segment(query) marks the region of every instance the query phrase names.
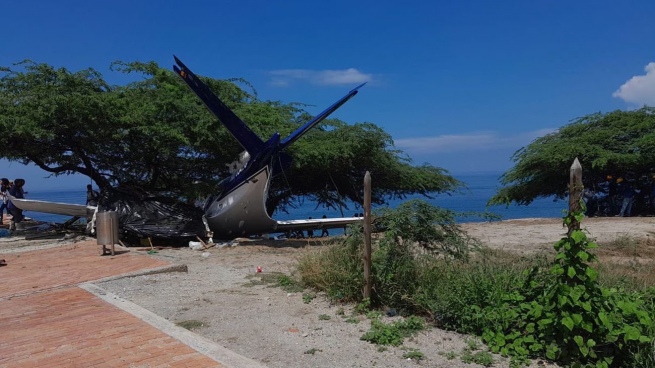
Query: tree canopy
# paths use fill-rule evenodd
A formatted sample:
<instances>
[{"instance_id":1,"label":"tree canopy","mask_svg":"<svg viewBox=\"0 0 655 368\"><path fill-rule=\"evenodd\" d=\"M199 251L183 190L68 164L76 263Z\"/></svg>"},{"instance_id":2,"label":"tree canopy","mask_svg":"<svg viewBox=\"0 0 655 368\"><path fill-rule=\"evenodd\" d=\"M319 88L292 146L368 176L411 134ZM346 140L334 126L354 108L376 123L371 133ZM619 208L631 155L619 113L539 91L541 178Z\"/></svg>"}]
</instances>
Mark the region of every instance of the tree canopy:
<instances>
[{"instance_id":1,"label":"tree canopy","mask_svg":"<svg viewBox=\"0 0 655 368\"><path fill-rule=\"evenodd\" d=\"M555 132L539 138L516 152L512 158L516 165L502 175L500 182L504 185L488 203L495 204L528 204L538 197L555 196L561 198L567 195L567 185L572 162L577 157L582 165L584 172L583 178L585 187L593 187L606 180L607 176L620 177L633 181L652 177L655 173L655 108L644 107L633 111L616 111L608 113L597 113L578 118Z\"/></svg>"},{"instance_id":2,"label":"tree canopy","mask_svg":"<svg viewBox=\"0 0 655 368\"><path fill-rule=\"evenodd\" d=\"M172 71L160 67L154 62L114 62L112 72L137 74L137 81L123 85L109 85L99 72L91 68L75 72L45 64L25 61L0 70L0 157L26 164L33 163L51 175L78 173L88 176L103 190L126 186L153 193L191 200L212 194L219 180L229 175L228 166L242 150L238 143L202 103ZM358 123L350 125L335 119L327 119L288 149L294 160L292 168L273 180L269 196L270 209L284 209L300 198L308 198L328 207L337 207L350 201L361 202L363 174L369 170L374 178L373 203L382 204L389 198L418 193L426 195L457 190L462 184L440 168L429 165L414 166L408 156L394 148L392 137L373 123ZM242 79L223 80L203 77L204 82L264 140L277 131L284 137L311 118L302 104L258 100L255 89Z\"/></svg>"}]
</instances>

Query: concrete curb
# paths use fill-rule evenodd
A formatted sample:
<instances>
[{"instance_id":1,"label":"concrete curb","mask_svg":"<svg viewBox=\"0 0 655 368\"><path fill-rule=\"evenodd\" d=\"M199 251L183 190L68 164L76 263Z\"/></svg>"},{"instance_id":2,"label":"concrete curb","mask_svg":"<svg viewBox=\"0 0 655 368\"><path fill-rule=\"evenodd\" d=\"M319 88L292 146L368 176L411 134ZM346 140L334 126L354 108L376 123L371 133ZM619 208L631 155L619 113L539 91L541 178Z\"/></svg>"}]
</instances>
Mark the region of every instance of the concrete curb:
<instances>
[{"instance_id":1,"label":"concrete curb","mask_svg":"<svg viewBox=\"0 0 655 368\"><path fill-rule=\"evenodd\" d=\"M240 355L212 341L176 325L169 321L131 302L105 290L98 286L93 284L99 281L94 281L80 284L78 286L108 303L113 305L153 326L168 335L178 340L202 354L230 368L265 368L266 366L252 359ZM129 276L122 275L120 278Z\"/></svg>"}]
</instances>

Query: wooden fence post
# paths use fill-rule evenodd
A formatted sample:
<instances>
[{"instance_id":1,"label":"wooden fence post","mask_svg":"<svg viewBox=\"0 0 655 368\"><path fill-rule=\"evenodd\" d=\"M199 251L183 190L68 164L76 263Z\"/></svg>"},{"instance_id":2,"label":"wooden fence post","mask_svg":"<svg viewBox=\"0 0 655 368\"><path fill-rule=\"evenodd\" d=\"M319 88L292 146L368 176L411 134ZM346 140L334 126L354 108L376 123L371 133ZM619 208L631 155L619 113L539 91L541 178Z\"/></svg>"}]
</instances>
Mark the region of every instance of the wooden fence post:
<instances>
[{"instance_id":1,"label":"wooden fence post","mask_svg":"<svg viewBox=\"0 0 655 368\"><path fill-rule=\"evenodd\" d=\"M364 212L364 222L363 226L364 234L364 275L365 281L364 298L370 298L372 286L371 273L372 262L371 257L371 179L370 172L367 171L364 178L364 202L363 206Z\"/></svg>"},{"instance_id":2,"label":"wooden fence post","mask_svg":"<svg viewBox=\"0 0 655 368\"><path fill-rule=\"evenodd\" d=\"M582 197L583 188L582 179L582 167L577 157L576 157L570 169L569 198L569 217L571 221L568 225L568 235L570 236L574 230L580 230L580 224L574 216L575 213L581 211L580 201Z\"/></svg>"}]
</instances>

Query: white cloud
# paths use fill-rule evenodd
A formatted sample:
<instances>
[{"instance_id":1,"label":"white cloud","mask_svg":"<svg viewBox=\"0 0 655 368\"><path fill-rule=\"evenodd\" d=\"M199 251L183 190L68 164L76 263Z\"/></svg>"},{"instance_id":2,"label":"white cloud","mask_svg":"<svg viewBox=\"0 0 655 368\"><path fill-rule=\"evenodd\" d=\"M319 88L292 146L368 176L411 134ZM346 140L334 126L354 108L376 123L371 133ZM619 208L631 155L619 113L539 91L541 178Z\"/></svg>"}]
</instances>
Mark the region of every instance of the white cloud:
<instances>
[{"instance_id":1,"label":"white cloud","mask_svg":"<svg viewBox=\"0 0 655 368\"><path fill-rule=\"evenodd\" d=\"M639 106L644 105L655 106L655 62L650 62L645 68L646 74L634 76L626 82L616 91L611 95L614 97L618 97L625 101Z\"/></svg>"},{"instance_id":2,"label":"white cloud","mask_svg":"<svg viewBox=\"0 0 655 368\"><path fill-rule=\"evenodd\" d=\"M342 70L326 70L320 71L300 69L277 70L269 72L273 77L271 84L278 86L287 86L292 80L306 81L313 84L322 85L347 85L359 83L368 82L373 79L372 75L363 73L353 68Z\"/></svg>"},{"instance_id":3,"label":"white cloud","mask_svg":"<svg viewBox=\"0 0 655 368\"><path fill-rule=\"evenodd\" d=\"M395 146L410 154L454 153L459 152L479 152L500 149L511 149L516 150L527 145L537 138L556 131L553 129L541 129L541 130L519 133L512 135L501 134L496 132L476 132L468 134L456 135L444 135L429 137L408 138L395 140Z\"/></svg>"}]
</instances>

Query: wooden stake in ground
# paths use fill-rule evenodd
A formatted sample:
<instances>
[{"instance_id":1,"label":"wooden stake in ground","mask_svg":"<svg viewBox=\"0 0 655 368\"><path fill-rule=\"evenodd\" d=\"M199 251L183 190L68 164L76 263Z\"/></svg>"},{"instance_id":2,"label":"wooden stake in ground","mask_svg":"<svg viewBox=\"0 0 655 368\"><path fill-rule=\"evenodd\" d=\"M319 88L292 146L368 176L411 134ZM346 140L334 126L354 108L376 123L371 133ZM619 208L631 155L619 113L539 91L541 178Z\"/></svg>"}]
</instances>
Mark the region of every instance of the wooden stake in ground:
<instances>
[{"instance_id":1,"label":"wooden stake in ground","mask_svg":"<svg viewBox=\"0 0 655 368\"><path fill-rule=\"evenodd\" d=\"M371 179L370 172L367 171L364 179L364 222L363 226L364 234L364 275L365 281L364 298L370 298L371 296L372 283L371 276L371 267L372 269L371 260Z\"/></svg>"},{"instance_id":2,"label":"wooden stake in ground","mask_svg":"<svg viewBox=\"0 0 655 368\"><path fill-rule=\"evenodd\" d=\"M580 223L573 215L581 210L580 201L582 197L583 188L582 179L582 167L577 157L576 157L570 169L569 198L569 217L571 221L568 225L568 235L570 236L574 230L580 230Z\"/></svg>"}]
</instances>

